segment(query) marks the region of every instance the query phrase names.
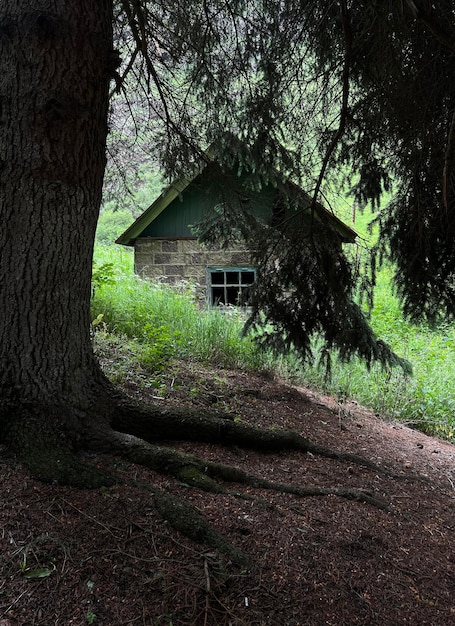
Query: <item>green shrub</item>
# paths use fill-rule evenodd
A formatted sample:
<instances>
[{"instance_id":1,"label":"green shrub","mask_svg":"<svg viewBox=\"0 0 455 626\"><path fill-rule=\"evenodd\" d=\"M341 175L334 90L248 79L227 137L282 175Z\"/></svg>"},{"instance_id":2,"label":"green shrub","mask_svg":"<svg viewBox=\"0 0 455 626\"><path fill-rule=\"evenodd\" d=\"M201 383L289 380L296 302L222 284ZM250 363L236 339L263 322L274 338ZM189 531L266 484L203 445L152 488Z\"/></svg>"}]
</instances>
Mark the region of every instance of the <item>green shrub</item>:
<instances>
[{"instance_id":1,"label":"green shrub","mask_svg":"<svg viewBox=\"0 0 455 626\"><path fill-rule=\"evenodd\" d=\"M102 210L97 224L96 239L97 243L104 244L113 244L116 239L130 226L134 218L131 211L127 209L115 209L108 205Z\"/></svg>"},{"instance_id":2,"label":"green shrub","mask_svg":"<svg viewBox=\"0 0 455 626\"><path fill-rule=\"evenodd\" d=\"M115 281L115 267L114 263L110 262L105 262L98 265L94 265L92 273L92 287L94 291L105 284L113 284Z\"/></svg>"}]
</instances>

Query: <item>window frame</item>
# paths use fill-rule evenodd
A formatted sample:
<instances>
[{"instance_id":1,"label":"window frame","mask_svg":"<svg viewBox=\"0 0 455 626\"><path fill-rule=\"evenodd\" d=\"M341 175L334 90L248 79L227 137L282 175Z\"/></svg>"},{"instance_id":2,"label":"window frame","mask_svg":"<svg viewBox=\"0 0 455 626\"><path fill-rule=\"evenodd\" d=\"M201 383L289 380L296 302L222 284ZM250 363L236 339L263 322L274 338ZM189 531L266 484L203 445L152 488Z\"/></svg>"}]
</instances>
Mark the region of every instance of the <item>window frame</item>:
<instances>
[{"instance_id":1,"label":"window frame","mask_svg":"<svg viewBox=\"0 0 455 626\"><path fill-rule=\"evenodd\" d=\"M242 293L253 285L257 277L257 267L249 265L245 266L211 266L206 269L207 278L206 282L207 288L207 301L210 306L248 306L248 304L240 305L237 303L230 302L231 299L228 291L237 288L237 294ZM253 273L253 278L252 282L246 282L242 281L242 273ZM222 282L213 282L212 278L213 274L222 273L224 274ZM223 298L224 302L220 302L220 299L215 296L214 289L223 290ZM238 281L228 281L228 273L237 273L238 277Z\"/></svg>"}]
</instances>

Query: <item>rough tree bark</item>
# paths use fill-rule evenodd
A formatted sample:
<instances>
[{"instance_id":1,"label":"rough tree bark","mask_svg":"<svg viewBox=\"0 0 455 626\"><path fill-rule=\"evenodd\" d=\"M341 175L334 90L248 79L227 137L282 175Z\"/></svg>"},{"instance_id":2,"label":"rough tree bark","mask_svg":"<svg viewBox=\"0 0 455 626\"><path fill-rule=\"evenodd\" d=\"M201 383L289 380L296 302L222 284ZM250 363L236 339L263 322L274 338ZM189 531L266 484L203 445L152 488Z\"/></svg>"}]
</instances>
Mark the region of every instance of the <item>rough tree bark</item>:
<instances>
[{"instance_id":1,"label":"rough tree bark","mask_svg":"<svg viewBox=\"0 0 455 626\"><path fill-rule=\"evenodd\" d=\"M62 0L2 0L0 7L0 111L1 129L0 194L2 225L0 233L0 299L1 303L0 346L1 433L22 455L32 453L32 448L46 446L49 464L51 451L60 448L65 438L84 427L81 420L103 397L104 380L94 359L90 339L90 294L92 251L103 183L108 112L108 90L112 72L112 0L81 0L73 4Z\"/></svg>"},{"instance_id":2,"label":"rough tree bark","mask_svg":"<svg viewBox=\"0 0 455 626\"><path fill-rule=\"evenodd\" d=\"M229 420L186 412L178 414L133 405L108 383L94 357L90 337L90 293L92 253L103 182L107 130L109 83L118 60L112 46L112 0L33 0L2 0L0 4L0 201L0 438L37 476L45 480L92 487L108 482L109 478L79 460L78 451L82 449L116 452L135 462L171 474L199 488L222 492L222 481L249 483L265 489L278 489L298 496L335 494L380 505L365 492L357 490L307 488L275 484L225 466L205 462L153 444L160 439L186 438L265 449L297 449L363 464L380 472L376 466L355 456L324 450L292 432L264 432ZM240 561L242 557L189 508L154 490L157 507L178 528L197 539L204 539Z\"/></svg>"}]
</instances>

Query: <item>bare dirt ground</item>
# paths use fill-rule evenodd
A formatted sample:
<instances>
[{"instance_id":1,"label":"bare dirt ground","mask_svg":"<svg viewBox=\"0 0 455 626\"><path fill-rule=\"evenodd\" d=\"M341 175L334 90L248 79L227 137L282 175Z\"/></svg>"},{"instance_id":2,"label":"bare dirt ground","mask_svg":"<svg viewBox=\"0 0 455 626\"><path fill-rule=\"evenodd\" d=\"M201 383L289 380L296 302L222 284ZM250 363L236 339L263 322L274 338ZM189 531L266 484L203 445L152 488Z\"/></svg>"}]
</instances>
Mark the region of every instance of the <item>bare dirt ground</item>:
<instances>
[{"instance_id":1,"label":"bare dirt ground","mask_svg":"<svg viewBox=\"0 0 455 626\"><path fill-rule=\"evenodd\" d=\"M212 460L233 464L270 479L305 485L365 488L388 505L389 511L334 496L301 498L237 485L228 486L228 496L200 492L155 473L108 456L92 457L91 461L115 473L119 481L114 487L90 491L39 483L5 454L0 455L1 480L0 543L0 626L65 625L125 626L234 625L413 625L446 626L455 623L455 446L383 420L351 402L341 406L329 398L256 375L176 363L160 390L147 386L146 381L128 382L127 392L152 402L223 410L247 422L274 428L292 428L322 445L359 454L400 475L398 479L351 464L300 453L262 454L241 449L182 443L178 447ZM157 484L190 501L220 531L252 558L252 567L240 569L206 546L193 543L165 524L155 509L153 495L144 485Z\"/></svg>"}]
</instances>

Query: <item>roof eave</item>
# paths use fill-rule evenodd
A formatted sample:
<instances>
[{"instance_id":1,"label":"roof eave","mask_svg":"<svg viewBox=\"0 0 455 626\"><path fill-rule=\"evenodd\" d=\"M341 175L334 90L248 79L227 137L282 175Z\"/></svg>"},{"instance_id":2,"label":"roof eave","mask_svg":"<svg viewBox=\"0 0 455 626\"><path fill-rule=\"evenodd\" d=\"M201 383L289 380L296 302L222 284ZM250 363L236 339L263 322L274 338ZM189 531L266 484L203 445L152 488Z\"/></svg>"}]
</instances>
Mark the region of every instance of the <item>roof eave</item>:
<instances>
[{"instance_id":1,"label":"roof eave","mask_svg":"<svg viewBox=\"0 0 455 626\"><path fill-rule=\"evenodd\" d=\"M196 178L201 172L204 167L198 167L196 172L193 175L180 178L175 181L164 190L161 194L135 221L131 226L118 237L115 243L130 246L134 246L135 240L153 220L169 206L173 200L179 196Z\"/></svg>"},{"instance_id":2,"label":"roof eave","mask_svg":"<svg viewBox=\"0 0 455 626\"><path fill-rule=\"evenodd\" d=\"M166 209L174 199L180 195L203 171L209 161L213 160L214 156L209 150L206 154L206 160L197 167L195 169L194 173L176 180L164 190L160 196L139 216L131 226L118 237L115 243L128 246L134 246L136 239L152 221ZM339 233L343 243L354 243L357 237L357 233L340 219L318 202L316 202L316 209L323 214L335 224ZM308 200L312 201L311 197L299 186L289 179L288 184L297 189L306 196Z\"/></svg>"}]
</instances>

